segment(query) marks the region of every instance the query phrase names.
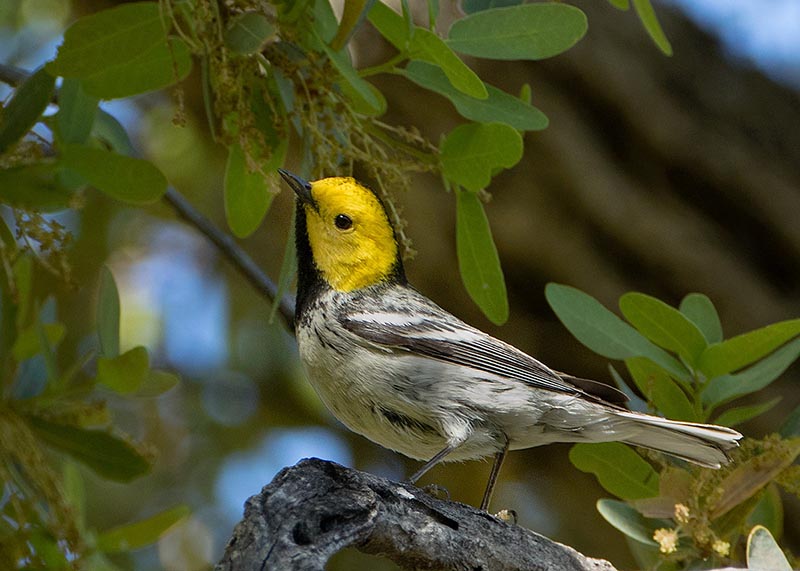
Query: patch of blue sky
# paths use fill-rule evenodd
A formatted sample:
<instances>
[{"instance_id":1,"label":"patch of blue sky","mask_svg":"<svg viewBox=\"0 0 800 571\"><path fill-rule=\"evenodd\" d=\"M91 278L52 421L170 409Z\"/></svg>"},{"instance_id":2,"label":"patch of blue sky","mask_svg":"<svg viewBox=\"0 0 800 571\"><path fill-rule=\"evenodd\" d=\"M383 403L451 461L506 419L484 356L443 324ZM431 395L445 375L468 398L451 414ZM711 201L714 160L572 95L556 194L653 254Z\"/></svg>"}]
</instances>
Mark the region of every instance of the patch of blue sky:
<instances>
[{"instance_id":1,"label":"patch of blue sky","mask_svg":"<svg viewBox=\"0 0 800 571\"><path fill-rule=\"evenodd\" d=\"M232 522L238 521L243 516L243 505L247 498L257 493L284 467L293 465L303 458L314 457L324 458L347 466L352 466L352 453L345 441L330 430L319 426L276 429L271 430L258 447L231 455L226 461L215 484L215 494L221 509Z\"/></svg>"},{"instance_id":2,"label":"patch of blue sky","mask_svg":"<svg viewBox=\"0 0 800 571\"><path fill-rule=\"evenodd\" d=\"M735 57L751 61L775 79L800 86L800 0L763 0L756 2L749 0L665 0L679 7L703 28L719 37L728 52Z\"/></svg>"}]
</instances>

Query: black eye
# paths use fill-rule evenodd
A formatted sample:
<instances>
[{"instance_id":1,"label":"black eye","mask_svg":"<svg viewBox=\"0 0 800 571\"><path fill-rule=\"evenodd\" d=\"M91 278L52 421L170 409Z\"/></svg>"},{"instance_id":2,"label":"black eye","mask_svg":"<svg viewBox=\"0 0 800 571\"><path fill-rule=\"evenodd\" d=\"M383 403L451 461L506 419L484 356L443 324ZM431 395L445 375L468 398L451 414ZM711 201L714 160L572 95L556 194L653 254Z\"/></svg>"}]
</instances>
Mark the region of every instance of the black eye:
<instances>
[{"instance_id":1,"label":"black eye","mask_svg":"<svg viewBox=\"0 0 800 571\"><path fill-rule=\"evenodd\" d=\"M348 216L344 214L338 214L335 219L334 222L337 228L341 230L346 230L352 227L352 219Z\"/></svg>"}]
</instances>

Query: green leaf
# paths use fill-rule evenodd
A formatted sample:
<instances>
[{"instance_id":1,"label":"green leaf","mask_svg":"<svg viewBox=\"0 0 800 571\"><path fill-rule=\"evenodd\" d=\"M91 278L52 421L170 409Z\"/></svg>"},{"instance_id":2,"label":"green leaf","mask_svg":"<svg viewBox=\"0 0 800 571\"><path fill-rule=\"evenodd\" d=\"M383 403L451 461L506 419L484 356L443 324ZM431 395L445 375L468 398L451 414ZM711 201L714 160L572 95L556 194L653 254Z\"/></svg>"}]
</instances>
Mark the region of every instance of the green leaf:
<instances>
[{"instance_id":1,"label":"green leaf","mask_svg":"<svg viewBox=\"0 0 800 571\"><path fill-rule=\"evenodd\" d=\"M28 359L43 351L39 331L40 324L37 321L19 333L11 349L13 358L18 362ZM63 324L59 323L52 323L42 325L47 342L49 346L56 346L63 340L66 330Z\"/></svg>"},{"instance_id":2,"label":"green leaf","mask_svg":"<svg viewBox=\"0 0 800 571\"><path fill-rule=\"evenodd\" d=\"M53 161L48 161L0 170L0 201L13 207L49 212L66 209L69 205L72 193L60 184L57 177L57 165Z\"/></svg>"},{"instance_id":3,"label":"green leaf","mask_svg":"<svg viewBox=\"0 0 800 571\"><path fill-rule=\"evenodd\" d=\"M224 41L227 48L236 53L244 55L250 55L258 52L264 43L275 34L275 29L263 13L256 12L247 12L234 16L230 21L224 36Z\"/></svg>"},{"instance_id":4,"label":"green leaf","mask_svg":"<svg viewBox=\"0 0 800 571\"><path fill-rule=\"evenodd\" d=\"M779 431L780 436L785 439L792 437L796 437L800 436L800 406L798 406L786 417Z\"/></svg>"},{"instance_id":5,"label":"green leaf","mask_svg":"<svg viewBox=\"0 0 800 571\"><path fill-rule=\"evenodd\" d=\"M647 358L636 357L625 360L626 365L638 388L643 393L659 412L671 419L694 422L699 420L691 403L686 394L670 377L666 371Z\"/></svg>"},{"instance_id":6,"label":"green leaf","mask_svg":"<svg viewBox=\"0 0 800 571\"><path fill-rule=\"evenodd\" d=\"M764 403L732 408L727 410L714 419L714 424L730 427L736 426L761 415L771 409L780 402L781 397L777 397Z\"/></svg>"},{"instance_id":7,"label":"green leaf","mask_svg":"<svg viewBox=\"0 0 800 571\"><path fill-rule=\"evenodd\" d=\"M584 36L588 27L585 14L577 8L565 4L553 3L535 3L481 11L454 22L448 34L448 43L451 48L461 53L478 57L503 60L515 60L519 59L538 60L554 56L568 49Z\"/></svg>"},{"instance_id":8,"label":"green leaf","mask_svg":"<svg viewBox=\"0 0 800 571\"><path fill-rule=\"evenodd\" d=\"M96 546L100 552L110 553L135 550L154 543L172 527L190 515L191 511L187 505L180 505L134 523L122 525L102 533L98 535Z\"/></svg>"},{"instance_id":9,"label":"green leaf","mask_svg":"<svg viewBox=\"0 0 800 571\"><path fill-rule=\"evenodd\" d=\"M486 99L488 95L487 89L482 81L452 50L438 35L424 28L417 28L409 47L409 54L412 59L430 63L439 67L456 90L477 99Z\"/></svg>"},{"instance_id":10,"label":"green leaf","mask_svg":"<svg viewBox=\"0 0 800 571\"><path fill-rule=\"evenodd\" d=\"M688 372L679 361L649 341L633 328L589 295L573 287L552 283L546 286L545 293L548 303L568 330L582 343L596 353L612 359L624 359L641 356L648 358L669 372L673 377L683 381L688 379Z\"/></svg>"},{"instance_id":11,"label":"green leaf","mask_svg":"<svg viewBox=\"0 0 800 571\"><path fill-rule=\"evenodd\" d=\"M625 11L629 10L630 6L630 0L607 0L611 5L620 10Z\"/></svg>"},{"instance_id":12,"label":"green leaf","mask_svg":"<svg viewBox=\"0 0 800 571\"><path fill-rule=\"evenodd\" d=\"M747 559L748 569L755 571L792 571L791 567L783 552L766 527L761 526L757 526L752 529L748 539L747 550Z\"/></svg>"},{"instance_id":13,"label":"green leaf","mask_svg":"<svg viewBox=\"0 0 800 571\"><path fill-rule=\"evenodd\" d=\"M780 322L734 337L722 342L711 345L704 351L699 360L699 368L709 379L735 371L753 363L774 351L784 344L800 334L800 318Z\"/></svg>"},{"instance_id":14,"label":"green leaf","mask_svg":"<svg viewBox=\"0 0 800 571\"><path fill-rule=\"evenodd\" d=\"M145 160L124 156L110 151L78 145L67 145L62 150L62 163L84 177L92 186L116 199L138 205L149 204L159 199L167 190L167 181L163 174L151 163Z\"/></svg>"},{"instance_id":15,"label":"green leaf","mask_svg":"<svg viewBox=\"0 0 800 571\"><path fill-rule=\"evenodd\" d=\"M155 46L165 42L166 34L157 2L140 2L125 4L80 18L65 31L63 44L59 47L58 54L55 60L47 64L46 68L51 74L66 77L85 78L107 69L119 66L135 59Z\"/></svg>"},{"instance_id":16,"label":"green leaf","mask_svg":"<svg viewBox=\"0 0 800 571\"><path fill-rule=\"evenodd\" d=\"M477 194L456 189L457 209L456 236L458 260L461 277L470 296L492 322L499 325L505 322L508 318L509 309L504 278L499 258L491 233L487 217Z\"/></svg>"},{"instance_id":17,"label":"green leaf","mask_svg":"<svg viewBox=\"0 0 800 571\"><path fill-rule=\"evenodd\" d=\"M751 528L757 525L761 525L767 528L775 538L780 539L783 533L784 513L783 504L779 490L775 483L770 483L761 494L758 502L748 517L746 523L747 527Z\"/></svg>"},{"instance_id":18,"label":"green leaf","mask_svg":"<svg viewBox=\"0 0 800 571\"><path fill-rule=\"evenodd\" d=\"M164 371L151 369L138 389L135 393L135 396L145 398L157 397L167 392L180 383L180 376Z\"/></svg>"},{"instance_id":19,"label":"green leaf","mask_svg":"<svg viewBox=\"0 0 800 571\"><path fill-rule=\"evenodd\" d=\"M672 56L672 48L670 43L663 31L652 6L650 0L633 0L633 4L639 18L648 33L654 42L665 55Z\"/></svg>"},{"instance_id":20,"label":"green leaf","mask_svg":"<svg viewBox=\"0 0 800 571\"><path fill-rule=\"evenodd\" d=\"M63 486L65 499L68 503L78 525L79 529L83 533L85 529L86 520L85 516L86 508L86 491L84 481L76 463L72 461L65 461L63 471Z\"/></svg>"},{"instance_id":21,"label":"green leaf","mask_svg":"<svg viewBox=\"0 0 800 571\"><path fill-rule=\"evenodd\" d=\"M28 421L36 436L51 447L66 453L76 460L81 462L93 470L102 477L116 481L125 482L130 481L147 473L151 468L151 462L130 443L115 436L104 430L92 430L48 421L38 417L28 416Z\"/></svg>"},{"instance_id":22,"label":"green leaf","mask_svg":"<svg viewBox=\"0 0 800 571\"><path fill-rule=\"evenodd\" d=\"M8 103L0 111L0 155L30 131L52 100L55 88L55 78L42 68L40 68L25 80Z\"/></svg>"},{"instance_id":23,"label":"green leaf","mask_svg":"<svg viewBox=\"0 0 800 571\"><path fill-rule=\"evenodd\" d=\"M85 93L80 80L68 78L63 81L58 97L59 110L56 116L57 133L61 144L75 143L80 144L86 143L91 132L97 111L98 99Z\"/></svg>"},{"instance_id":24,"label":"green leaf","mask_svg":"<svg viewBox=\"0 0 800 571\"><path fill-rule=\"evenodd\" d=\"M488 186L494 173L500 168L511 168L521 159L523 150L522 137L517 130L503 123L471 123L457 127L444 138L440 148L440 157L443 175L450 181L471 191L476 192Z\"/></svg>"},{"instance_id":25,"label":"green leaf","mask_svg":"<svg viewBox=\"0 0 800 571\"><path fill-rule=\"evenodd\" d=\"M739 373L718 376L710 380L704 389L702 395L704 405L712 408L740 397L763 389L782 375L800 356L800 339L796 339L780 348L754 365Z\"/></svg>"},{"instance_id":26,"label":"green leaf","mask_svg":"<svg viewBox=\"0 0 800 571\"><path fill-rule=\"evenodd\" d=\"M477 99L485 99L488 95L486 87L482 81L452 50L445 41L433 32L421 27L413 27L410 35L403 17L384 4L378 2L370 13L370 20L386 39L402 52L406 52L411 59L428 63L436 66L443 72L449 83L456 91Z\"/></svg>"},{"instance_id":27,"label":"green leaf","mask_svg":"<svg viewBox=\"0 0 800 571\"><path fill-rule=\"evenodd\" d=\"M224 181L225 214L231 231L239 238L247 237L257 229L266 214L274 196L270 189L265 175L260 171L251 172L248 167L246 157L242 149L239 145L230 146ZM275 168L265 168L263 172L274 172ZM282 152L279 161L283 159Z\"/></svg>"},{"instance_id":28,"label":"green leaf","mask_svg":"<svg viewBox=\"0 0 800 571\"><path fill-rule=\"evenodd\" d=\"M322 42L321 46L339 73L343 82L342 88L346 93L355 106L365 110L367 115L380 115L386 107L385 100L378 96L367 81L361 78L353 67L348 58L344 52L335 52L329 47Z\"/></svg>"},{"instance_id":29,"label":"green leaf","mask_svg":"<svg viewBox=\"0 0 800 571\"><path fill-rule=\"evenodd\" d=\"M407 79L426 89L438 93L451 101L459 113L465 118L482 123L498 122L507 124L518 130L542 130L548 126L548 119L540 110L526 102L490 85L485 85L489 96L485 99L475 99L455 89L442 71L434 65L419 61L411 61L402 72Z\"/></svg>"},{"instance_id":30,"label":"green leaf","mask_svg":"<svg viewBox=\"0 0 800 571\"><path fill-rule=\"evenodd\" d=\"M690 293L681 302L679 308L680 312L696 325L703 335L708 343L717 343L723 340L723 335L721 323L717 312L712 302L707 296L697 293Z\"/></svg>"},{"instance_id":31,"label":"green leaf","mask_svg":"<svg viewBox=\"0 0 800 571\"><path fill-rule=\"evenodd\" d=\"M410 36L407 26L402 16L398 14L388 6L380 2L376 2L368 14L368 18L370 22L387 41L396 47L399 51L404 52L407 50Z\"/></svg>"},{"instance_id":32,"label":"green leaf","mask_svg":"<svg viewBox=\"0 0 800 571\"><path fill-rule=\"evenodd\" d=\"M111 150L123 155L134 155L134 149L129 137L125 129L117 119L102 109L98 109L95 118L92 133L95 137L109 146Z\"/></svg>"},{"instance_id":33,"label":"green leaf","mask_svg":"<svg viewBox=\"0 0 800 571\"><path fill-rule=\"evenodd\" d=\"M624 502L608 499L602 499L597 502L597 510L611 525L627 536L641 543L654 546L658 545L653 538L655 530L661 527L657 521L645 519L636 509Z\"/></svg>"},{"instance_id":34,"label":"green leaf","mask_svg":"<svg viewBox=\"0 0 800 571\"><path fill-rule=\"evenodd\" d=\"M679 354L693 366L707 345L705 338L698 328L692 322L676 309L651 296L636 292L632 292L623 295L619 301L619 307L626 319L649 339L661 347Z\"/></svg>"},{"instance_id":35,"label":"green leaf","mask_svg":"<svg viewBox=\"0 0 800 571\"><path fill-rule=\"evenodd\" d=\"M191 69L192 63L190 49L181 38L170 38L165 42L157 44L135 58L118 65L101 70L91 75L82 77L82 83L87 93L101 99L116 99L141 94L167 87L187 77Z\"/></svg>"},{"instance_id":36,"label":"green leaf","mask_svg":"<svg viewBox=\"0 0 800 571\"><path fill-rule=\"evenodd\" d=\"M45 330L45 326L42 322L39 315L34 323L39 342L40 352L45 363L47 374L47 381L50 383L56 383L59 378L59 368L52 345L50 343Z\"/></svg>"},{"instance_id":37,"label":"green leaf","mask_svg":"<svg viewBox=\"0 0 800 571\"><path fill-rule=\"evenodd\" d=\"M17 259L12 268L13 277L17 290L17 297L16 325L18 330L30 324L33 313L33 255L22 255Z\"/></svg>"},{"instance_id":38,"label":"green leaf","mask_svg":"<svg viewBox=\"0 0 800 571\"><path fill-rule=\"evenodd\" d=\"M523 0L463 0L460 2L462 11L466 14L469 14L494 8L498 8L522 4Z\"/></svg>"},{"instance_id":39,"label":"green leaf","mask_svg":"<svg viewBox=\"0 0 800 571\"><path fill-rule=\"evenodd\" d=\"M341 20L336 35L330 43L332 49L338 51L344 47L370 11L376 0L344 0L344 6Z\"/></svg>"},{"instance_id":40,"label":"green leaf","mask_svg":"<svg viewBox=\"0 0 800 571\"><path fill-rule=\"evenodd\" d=\"M618 442L605 442L603 443L580 443L573 446L570 451L569 457L574 466L581 471L594 474L603 488L621 499L632 500L657 496L659 492L659 476L652 466L630 447Z\"/></svg>"},{"instance_id":41,"label":"green leaf","mask_svg":"<svg viewBox=\"0 0 800 571\"><path fill-rule=\"evenodd\" d=\"M99 357L97 365L98 369L97 382L120 394L131 394L138 391L149 374L149 357L146 347L138 346L113 358Z\"/></svg>"},{"instance_id":42,"label":"green leaf","mask_svg":"<svg viewBox=\"0 0 800 571\"><path fill-rule=\"evenodd\" d=\"M118 357L120 350L119 338L120 332L120 303L118 291L113 274L107 266L103 266L100 273L100 279L97 309L97 326L101 357L110 358Z\"/></svg>"}]
</instances>

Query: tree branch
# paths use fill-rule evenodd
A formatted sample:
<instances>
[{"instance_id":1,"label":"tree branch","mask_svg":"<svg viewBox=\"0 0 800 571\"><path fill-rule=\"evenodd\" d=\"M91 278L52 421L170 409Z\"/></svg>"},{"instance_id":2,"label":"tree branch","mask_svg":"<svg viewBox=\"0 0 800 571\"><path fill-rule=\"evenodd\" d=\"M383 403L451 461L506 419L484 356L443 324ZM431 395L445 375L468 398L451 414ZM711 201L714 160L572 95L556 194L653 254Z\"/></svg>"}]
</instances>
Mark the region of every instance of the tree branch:
<instances>
[{"instance_id":1,"label":"tree branch","mask_svg":"<svg viewBox=\"0 0 800 571\"><path fill-rule=\"evenodd\" d=\"M216 246L219 251L243 276L256 290L271 303L279 303L278 310L288 329L293 332L295 300L291 295L285 295L277 302L278 289L274 282L265 274L245 251L241 249L232 237L219 229L214 224L191 205L187 199L171 186L163 197L164 201L171 206L180 217L209 239ZM0 63L0 81L12 86L17 86L23 82L30 76L30 72L8 65Z\"/></svg>"},{"instance_id":2,"label":"tree branch","mask_svg":"<svg viewBox=\"0 0 800 571\"><path fill-rule=\"evenodd\" d=\"M331 556L345 547L353 547L365 553L385 556L405 569L521 571L617 571L608 561L589 558L572 549L521 527L504 522L487 513L463 504L437 499L409 484L401 484L320 459L308 459L281 471L270 484L246 502L244 518L236 527L224 554L214 571L240 571L258 569L278 569L296 571L321 571Z\"/></svg>"},{"instance_id":3,"label":"tree branch","mask_svg":"<svg viewBox=\"0 0 800 571\"><path fill-rule=\"evenodd\" d=\"M292 295L285 295L278 301L276 299L278 292L275 284L252 259L247 253L242 250L230 235L218 229L215 225L192 206L184 196L170 186L163 197L164 201L171 206L180 217L209 239L216 246L219 251L243 276L260 294L272 303L279 303L278 310L289 330L293 332L295 301Z\"/></svg>"}]
</instances>

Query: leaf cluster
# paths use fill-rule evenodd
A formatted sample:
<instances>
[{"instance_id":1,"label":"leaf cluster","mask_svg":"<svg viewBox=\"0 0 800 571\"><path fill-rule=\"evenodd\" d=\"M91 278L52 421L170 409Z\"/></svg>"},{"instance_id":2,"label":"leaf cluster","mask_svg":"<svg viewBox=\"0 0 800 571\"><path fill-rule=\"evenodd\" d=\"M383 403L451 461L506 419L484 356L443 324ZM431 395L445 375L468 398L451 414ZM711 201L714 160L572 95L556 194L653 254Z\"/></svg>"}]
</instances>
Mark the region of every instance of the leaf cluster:
<instances>
[{"instance_id":1,"label":"leaf cluster","mask_svg":"<svg viewBox=\"0 0 800 571\"><path fill-rule=\"evenodd\" d=\"M0 480L3 486L0 560L4 568L15 569L21 561L33 568L62 569L93 567L113 568L103 554L132 549L157 541L160 535L189 512L183 505L139 522L100 532L85 522L83 480L78 464L109 480L125 483L151 472L153 454L115 429L102 392L143 397L158 395L174 386L178 380L175 375L150 368L147 352L142 346L121 353L119 345L119 299L111 271L103 271L98 297L97 316L98 349L90 349L71 362L58 352L67 331L58 318L58 309L54 296L42 297L36 282L47 274L34 263L34 254L12 252L9 279L0 296L0 389Z\"/></svg>"},{"instance_id":2,"label":"leaf cluster","mask_svg":"<svg viewBox=\"0 0 800 571\"><path fill-rule=\"evenodd\" d=\"M800 356L800 319L786 320L726 339L716 309L708 297L696 293L687 295L676 308L645 294L633 292L621 296L618 305L627 323L583 291L568 286L548 284L545 297L561 321L578 340L600 355L624 362L630 381L610 365L611 373L619 387L653 413L677 420L735 426L768 412L781 398L725 408L730 402L750 396L771 384ZM677 570L708 559L718 562L743 561L748 530L763 524L774 537L780 538L783 526L783 508L779 488L797 496L800 486L795 461L800 453L799 408L788 417L779 434L761 440L747 439L731 455L731 463L719 470L702 468L649 453L647 459L623 443L576 444L570 452L570 460L580 470L594 474L603 488L620 499L600 499L597 508L606 520L632 540L631 547L643 566Z\"/></svg>"}]
</instances>

